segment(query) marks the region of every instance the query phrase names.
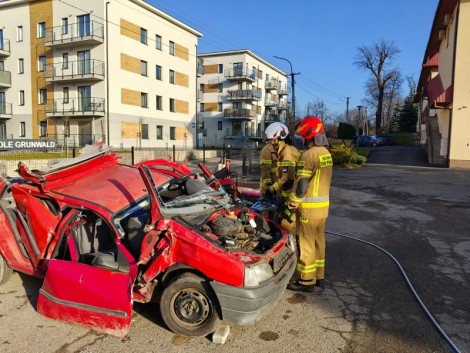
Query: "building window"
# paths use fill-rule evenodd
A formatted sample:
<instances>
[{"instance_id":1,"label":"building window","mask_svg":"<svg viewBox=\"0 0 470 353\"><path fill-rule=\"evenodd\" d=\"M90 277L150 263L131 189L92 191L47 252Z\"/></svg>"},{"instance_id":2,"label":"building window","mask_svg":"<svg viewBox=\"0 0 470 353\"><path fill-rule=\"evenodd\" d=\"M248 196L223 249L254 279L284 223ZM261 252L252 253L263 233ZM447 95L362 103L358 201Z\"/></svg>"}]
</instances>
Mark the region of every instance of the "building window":
<instances>
[{"instance_id":1,"label":"building window","mask_svg":"<svg viewBox=\"0 0 470 353\"><path fill-rule=\"evenodd\" d=\"M25 97L24 92L25 94L24 90L20 90L19 93L19 104L20 106L24 106L25 104Z\"/></svg>"},{"instance_id":2,"label":"building window","mask_svg":"<svg viewBox=\"0 0 470 353\"><path fill-rule=\"evenodd\" d=\"M174 70L169 70L169 82L172 84L176 83L175 82L175 74Z\"/></svg>"},{"instance_id":3,"label":"building window","mask_svg":"<svg viewBox=\"0 0 470 353\"><path fill-rule=\"evenodd\" d=\"M169 41L169 54L171 55L175 55L175 43L171 41Z\"/></svg>"},{"instance_id":4,"label":"building window","mask_svg":"<svg viewBox=\"0 0 470 353\"><path fill-rule=\"evenodd\" d=\"M162 96L157 95L156 98L156 109L158 110L162 110Z\"/></svg>"},{"instance_id":5,"label":"building window","mask_svg":"<svg viewBox=\"0 0 470 353\"><path fill-rule=\"evenodd\" d=\"M37 38L43 38L45 37L46 27L46 23L44 22L39 22L37 28Z\"/></svg>"},{"instance_id":6,"label":"building window","mask_svg":"<svg viewBox=\"0 0 470 353\"><path fill-rule=\"evenodd\" d=\"M222 121L218 121L218 130L222 130Z\"/></svg>"},{"instance_id":7,"label":"building window","mask_svg":"<svg viewBox=\"0 0 470 353\"><path fill-rule=\"evenodd\" d=\"M147 62L142 60L141 61L141 75L143 76L147 76Z\"/></svg>"},{"instance_id":8,"label":"building window","mask_svg":"<svg viewBox=\"0 0 470 353\"><path fill-rule=\"evenodd\" d=\"M218 105L218 111L221 112L222 112L223 103L221 102L219 102Z\"/></svg>"},{"instance_id":9,"label":"building window","mask_svg":"<svg viewBox=\"0 0 470 353\"><path fill-rule=\"evenodd\" d=\"M24 60L25 59L22 58L18 59L18 72L19 74L23 74L24 72Z\"/></svg>"},{"instance_id":10,"label":"building window","mask_svg":"<svg viewBox=\"0 0 470 353\"><path fill-rule=\"evenodd\" d=\"M204 103L200 103L200 112L205 112L205 108Z\"/></svg>"},{"instance_id":11,"label":"building window","mask_svg":"<svg viewBox=\"0 0 470 353\"><path fill-rule=\"evenodd\" d=\"M156 130L156 139L158 140L162 140L163 138L163 126L159 125L157 125Z\"/></svg>"},{"instance_id":12,"label":"building window","mask_svg":"<svg viewBox=\"0 0 470 353\"><path fill-rule=\"evenodd\" d=\"M39 104L43 105L46 104L47 100L47 89L39 89Z\"/></svg>"},{"instance_id":13,"label":"building window","mask_svg":"<svg viewBox=\"0 0 470 353\"><path fill-rule=\"evenodd\" d=\"M162 50L162 37L160 35L156 35L155 38L155 43L156 49L161 50Z\"/></svg>"},{"instance_id":14,"label":"building window","mask_svg":"<svg viewBox=\"0 0 470 353\"><path fill-rule=\"evenodd\" d=\"M223 90L223 83L219 83L218 86L218 91L220 94Z\"/></svg>"},{"instance_id":15,"label":"building window","mask_svg":"<svg viewBox=\"0 0 470 353\"><path fill-rule=\"evenodd\" d=\"M170 140L176 140L176 128L174 127L170 127Z\"/></svg>"},{"instance_id":16,"label":"building window","mask_svg":"<svg viewBox=\"0 0 470 353\"><path fill-rule=\"evenodd\" d=\"M4 61L5 60L0 60L0 71L4 71L5 70Z\"/></svg>"},{"instance_id":17,"label":"building window","mask_svg":"<svg viewBox=\"0 0 470 353\"><path fill-rule=\"evenodd\" d=\"M262 81L263 75L263 74L262 70L259 70L258 72L258 76Z\"/></svg>"},{"instance_id":18,"label":"building window","mask_svg":"<svg viewBox=\"0 0 470 353\"><path fill-rule=\"evenodd\" d=\"M38 71L40 72L44 72L46 69L46 56L39 56L38 61Z\"/></svg>"},{"instance_id":19,"label":"building window","mask_svg":"<svg viewBox=\"0 0 470 353\"><path fill-rule=\"evenodd\" d=\"M204 93L204 89L205 85L204 84L200 84L200 92Z\"/></svg>"},{"instance_id":20,"label":"building window","mask_svg":"<svg viewBox=\"0 0 470 353\"><path fill-rule=\"evenodd\" d=\"M141 92L141 107L146 108L148 108L148 94L143 92Z\"/></svg>"},{"instance_id":21,"label":"building window","mask_svg":"<svg viewBox=\"0 0 470 353\"><path fill-rule=\"evenodd\" d=\"M68 18L62 18L62 35L64 35L68 34Z\"/></svg>"},{"instance_id":22,"label":"building window","mask_svg":"<svg viewBox=\"0 0 470 353\"><path fill-rule=\"evenodd\" d=\"M172 98L170 98L169 101L170 108L170 112L175 112L175 100Z\"/></svg>"},{"instance_id":23,"label":"building window","mask_svg":"<svg viewBox=\"0 0 470 353\"><path fill-rule=\"evenodd\" d=\"M68 69L69 59L68 53L63 53L63 57L62 68L64 69Z\"/></svg>"},{"instance_id":24,"label":"building window","mask_svg":"<svg viewBox=\"0 0 470 353\"><path fill-rule=\"evenodd\" d=\"M270 80L269 79L269 74L266 74L266 81Z\"/></svg>"},{"instance_id":25,"label":"building window","mask_svg":"<svg viewBox=\"0 0 470 353\"><path fill-rule=\"evenodd\" d=\"M91 15L87 14L85 15L81 15L77 16L77 33L79 37L91 36L91 23L90 16Z\"/></svg>"},{"instance_id":26,"label":"building window","mask_svg":"<svg viewBox=\"0 0 470 353\"><path fill-rule=\"evenodd\" d=\"M162 80L162 67L158 65L156 65L156 79L158 80Z\"/></svg>"},{"instance_id":27,"label":"building window","mask_svg":"<svg viewBox=\"0 0 470 353\"><path fill-rule=\"evenodd\" d=\"M69 87L63 87L63 103L69 103Z\"/></svg>"},{"instance_id":28,"label":"building window","mask_svg":"<svg viewBox=\"0 0 470 353\"><path fill-rule=\"evenodd\" d=\"M20 137L25 137L26 135L26 123L24 122L20 122Z\"/></svg>"},{"instance_id":29,"label":"building window","mask_svg":"<svg viewBox=\"0 0 470 353\"><path fill-rule=\"evenodd\" d=\"M141 124L141 135L142 139L149 139L148 126L148 124Z\"/></svg>"},{"instance_id":30,"label":"building window","mask_svg":"<svg viewBox=\"0 0 470 353\"><path fill-rule=\"evenodd\" d=\"M41 121L40 124L40 136L42 137L46 137L47 135L47 122L45 121Z\"/></svg>"},{"instance_id":31,"label":"building window","mask_svg":"<svg viewBox=\"0 0 470 353\"><path fill-rule=\"evenodd\" d=\"M146 29L142 28L140 30L140 39L141 43L146 44L147 44L147 37L148 31Z\"/></svg>"},{"instance_id":32,"label":"building window","mask_svg":"<svg viewBox=\"0 0 470 353\"><path fill-rule=\"evenodd\" d=\"M18 42L22 42L23 40L23 26L18 26L17 29L17 40Z\"/></svg>"},{"instance_id":33,"label":"building window","mask_svg":"<svg viewBox=\"0 0 470 353\"><path fill-rule=\"evenodd\" d=\"M223 64L219 64L218 67L218 73L223 73Z\"/></svg>"}]
</instances>

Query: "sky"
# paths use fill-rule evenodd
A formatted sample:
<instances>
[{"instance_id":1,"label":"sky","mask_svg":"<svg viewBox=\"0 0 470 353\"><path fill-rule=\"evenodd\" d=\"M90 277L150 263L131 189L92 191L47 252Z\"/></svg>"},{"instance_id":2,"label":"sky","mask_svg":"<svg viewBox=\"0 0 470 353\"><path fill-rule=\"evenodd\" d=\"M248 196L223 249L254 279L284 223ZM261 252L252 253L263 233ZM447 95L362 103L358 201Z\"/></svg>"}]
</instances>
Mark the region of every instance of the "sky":
<instances>
[{"instance_id":1,"label":"sky","mask_svg":"<svg viewBox=\"0 0 470 353\"><path fill-rule=\"evenodd\" d=\"M344 113L346 109L346 97L350 97L349 110L361 105L365 95L365 84L371 73L357 68L354 64L358 46L369 45L382 40L393 43L401 52L394 62L404 77L410 76L418 81L433 19L439 0L292 0L288 1L272 0L240 0L233 2L214 0L145 0L149 3L202 33L198 43L198 53L204 53L230 50L247 49L289 74L290 67L288 62L274 58L276 56L288 59L292 65L292 72L301 74L295 76L296 115L306 114L308 102L323 101L330 113ZM403 86L403 94L407 93L406 81Z\"/></svg>"}]
</instances>

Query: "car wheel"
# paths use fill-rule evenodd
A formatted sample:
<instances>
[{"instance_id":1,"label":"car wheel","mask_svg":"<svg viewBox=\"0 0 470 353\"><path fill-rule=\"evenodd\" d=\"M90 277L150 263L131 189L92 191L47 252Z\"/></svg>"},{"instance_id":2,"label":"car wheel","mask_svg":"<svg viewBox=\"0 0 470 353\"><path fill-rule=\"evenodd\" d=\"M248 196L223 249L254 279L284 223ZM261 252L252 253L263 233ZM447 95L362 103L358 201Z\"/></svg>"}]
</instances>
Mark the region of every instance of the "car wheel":
<instances>
[{"instance_id":1,"label":"car wheel","mask_svg":"<svg viewBox=\"0 0 470 353\"><path fill-rule=\"evenodd\" d=\"M11 276L12 275L13 271L7 264L2 255L0 255L0 285L6 283Z\"/></svg>"},{"instance_id":2,"label":"car wheel","mask_svg":"<svg viewBox=\"0 0 470 353\"><path fill-rule=\"evenodd\" d=\"M186 336L194 337L205 336L215 331L219 318L217 311L217 301L210 287L206 280L198 276L191 274L188 274L178 277L171 281L162 294L160 304L160 310L164 323L174 332Z\"/></svg>"}]
</instances>

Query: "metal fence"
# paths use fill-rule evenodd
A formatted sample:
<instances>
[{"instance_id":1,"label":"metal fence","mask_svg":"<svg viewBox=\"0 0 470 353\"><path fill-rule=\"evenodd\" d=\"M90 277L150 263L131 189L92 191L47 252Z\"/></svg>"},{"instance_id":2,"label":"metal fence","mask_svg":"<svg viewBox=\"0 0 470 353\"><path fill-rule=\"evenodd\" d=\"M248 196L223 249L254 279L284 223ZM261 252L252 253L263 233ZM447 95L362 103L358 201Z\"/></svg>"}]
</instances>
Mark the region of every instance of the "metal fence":
<instances>
[{"instance_id":1,"label":"metal fence","mask_svg":"<svg viewBox=\"0 0 470 353\"><path fill-rule=\"evenodd\" d=\"M28 150L0 151L0 175L13 177L17 176L18 163L23 162L31 171L38 170L56 163L62 160L79 156L82 148L74 147L67 149L61 147L56 149L40 150ZM173 148L133 148L122 149L118 148L112 150L121 157L121 163L131 165L143 161L153 159L169 159L181 162L187 160L213 158L222 155L222 151L210 150L199 150L176 148L174 145Z\"/></svg>"}]
</instances>

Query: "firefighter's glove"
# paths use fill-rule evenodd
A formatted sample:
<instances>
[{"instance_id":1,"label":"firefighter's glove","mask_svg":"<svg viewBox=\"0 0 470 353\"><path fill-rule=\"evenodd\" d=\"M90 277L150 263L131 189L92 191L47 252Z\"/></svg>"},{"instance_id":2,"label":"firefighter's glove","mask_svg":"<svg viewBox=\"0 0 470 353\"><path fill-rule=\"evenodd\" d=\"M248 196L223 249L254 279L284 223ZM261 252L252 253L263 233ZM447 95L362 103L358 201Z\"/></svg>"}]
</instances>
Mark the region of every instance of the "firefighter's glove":
<instances>
[{"instance_id":1,"label":"firefighter's glove","mask_svg":"<svg viewBox=\"0 0 470 353\"><path fill-rule=\"evenodd\" d=\"M272 199L274 198L274 194L272 190L272 186L270 186L264 191L263 196L266 199Z\"/></svg>"},{"instance_id":2,"label":"firefighter's glove","mask_svg":"<svg viewBox=\"0 0 470 353\"><path fill-rule=\"evenodd\" d=\"M292 217L295 211L295 209L294 208L290 208L289 205L285 204L283 206L282 204L280 211L280 215L282 219L286 219L289 223L292 223L293 222Z\"/></svg>"}]
</instances>

